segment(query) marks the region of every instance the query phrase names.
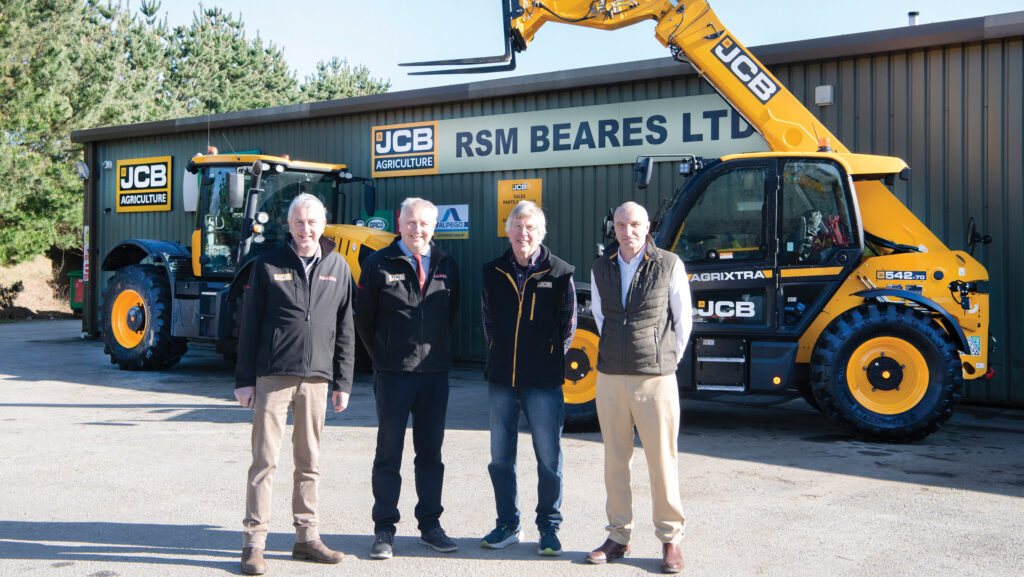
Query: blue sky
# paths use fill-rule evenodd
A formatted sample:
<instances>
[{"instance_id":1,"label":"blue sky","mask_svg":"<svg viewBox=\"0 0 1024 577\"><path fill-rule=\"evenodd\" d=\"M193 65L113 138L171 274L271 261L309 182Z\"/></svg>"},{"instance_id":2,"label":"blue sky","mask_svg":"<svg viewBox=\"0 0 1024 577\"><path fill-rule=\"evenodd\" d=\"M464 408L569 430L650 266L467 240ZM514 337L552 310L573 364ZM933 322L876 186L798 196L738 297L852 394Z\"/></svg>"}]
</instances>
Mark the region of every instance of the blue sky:
<instances>
[{"instance_id":1,"label":"blue sky","mask_svg":"<svg viewBox=\"0 0 1024 577\"><path fill-rule=\"evenodd\" d=\"M374 77L390 79L396 91L668 56L668 51L653 36L653 21L614 31L589 30L580 27L550 24L541 29L527 51L518 55L516 71L496 74L413 77L397 66L398 62L490 55L502 52L500 4L498 0L292 0L274 3L248 0L204 0L205 7L218 6L236 15L241 14L250 35L258 33L284 50L285 59L301 80L313 71L317 62L336 56L349 59L350 64L366 64ZM909 10L920 11L919 24L924 24L1024 10L1020 0L974 0L970 2L947 0L877 0L839 1L781 0L774 2L753 2L749 0L711 0L711 5L724 23L747 47L907 26ZM189 24L199 0L164 0L161 11L171 25Z\"/></svg>"}]
</instances>

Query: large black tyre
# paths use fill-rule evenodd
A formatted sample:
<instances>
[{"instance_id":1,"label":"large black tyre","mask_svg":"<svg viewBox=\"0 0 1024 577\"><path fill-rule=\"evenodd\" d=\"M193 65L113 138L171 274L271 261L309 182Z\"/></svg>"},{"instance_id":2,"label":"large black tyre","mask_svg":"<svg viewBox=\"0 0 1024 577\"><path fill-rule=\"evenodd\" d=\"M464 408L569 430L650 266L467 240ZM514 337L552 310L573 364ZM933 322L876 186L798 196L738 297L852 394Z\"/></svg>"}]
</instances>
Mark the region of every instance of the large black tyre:
<instances>
[{"instance_id":1,"label":"large black tyre","mask_svg":"<svg viewBox=\"0 0 1024 577\"><path fill-rule=\"evenodd\" d=\"M565 402L564 430L568 432L593 432L599 430L596 406L597 355L599 339L595 321L588 317L579 317L577 329L566 357L565 380L563 386L563 394Z\"/></svg>"},{"instance_id":2,"label":"large black tyre","mask_svg":"<svg viewBox=\"0 0 1024 577\"><path fill-rule=\"evenodd\" d=\"M187 341L171 336L172 297L168 280L163 268L151 265L131 265L118 270L108 283L103 294L103 316L104 352L109 355L112 364L116 364L123 370L163 370L177 363L187 349Z\"/></svg>"},{"instance_id":3,"label":"large black tyre","mask_svg":"<svg viewBox=\"0 0 1024 577\"><path fill-rule=\"evenodd\" d=\"M815 398L822 412L846 431L859 439L868 441L907 442L920 440L936 430L951 417L962 395L963 378L957 350L948 335L931 317L901 304L872 303L859 306L841 315L828 326L818 340L811 359L811 381Z\"/></svg>"}]
</instances>

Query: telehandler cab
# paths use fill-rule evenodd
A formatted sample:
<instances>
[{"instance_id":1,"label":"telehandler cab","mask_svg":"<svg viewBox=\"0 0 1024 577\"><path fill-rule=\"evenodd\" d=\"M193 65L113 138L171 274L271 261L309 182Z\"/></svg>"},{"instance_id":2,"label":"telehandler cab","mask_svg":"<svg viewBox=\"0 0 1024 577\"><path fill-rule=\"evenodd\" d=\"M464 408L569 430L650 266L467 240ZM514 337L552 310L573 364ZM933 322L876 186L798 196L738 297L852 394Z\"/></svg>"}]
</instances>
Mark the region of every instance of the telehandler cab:
<instances>
[{"instance_id":1,"label":"telehandler cab","mask_svg":"<svg viewBox=\"0 0 1024 577\"><path fill-rule=\"evenodd\" d=\"M677 253L686 264L693 298L694 332L677 374L681 390L769 393L796 391L848 432L859 439L903 442L924 438L950 418L962 394L964 380L989 376L989 287L987 271L970 253L948 249L889 189L896 177L909 178L909 167L899 158L851 153L724 27L705 0L503 0L505 54L493 57L412 63L418 66L474 65L418 73L491 72L515 68L515 52L524 50L544 24L554 22L609 30L653 19L656 37L679 61L689 63L763 137L772 152L737 154L711 160L682 155L679 172L689 179L666 201L650 231L659 247ZM594 419L598 334L584 310L567 362L564 390L569 426ZM639 157L636 168L639 186L650 182L653 157ZM989 240L970 226L968 245ZM581 304L589 301L589 287L579 282ZM612 242L605 255L615 254Z\"/></svg>"}]
</instances>

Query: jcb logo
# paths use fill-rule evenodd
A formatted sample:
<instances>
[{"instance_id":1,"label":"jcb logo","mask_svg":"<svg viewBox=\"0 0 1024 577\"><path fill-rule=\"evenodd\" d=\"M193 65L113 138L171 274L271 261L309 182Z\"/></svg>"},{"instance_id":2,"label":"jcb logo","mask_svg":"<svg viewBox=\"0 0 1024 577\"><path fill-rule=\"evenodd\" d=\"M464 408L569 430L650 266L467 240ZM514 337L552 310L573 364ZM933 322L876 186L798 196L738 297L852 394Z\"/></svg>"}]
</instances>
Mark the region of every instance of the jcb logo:
<instances>
[{"instance_id":1,"label":"jcb logo","mask_svg":"<svg viewBox=\"0 0 1024 577\"><path fill-rule=\"evenodd\" d=\"M121 160L117 161L117 212L171 211L171 180L172 156L157 157Z\"/></svg>"},{"instance_id":2,"label":"jcb logo","mask_svg":"<svg viewBox=\"0 0 1024 577\"><path fill-rule=\"evenodd\" d=\"M119 183L121 191L136 190L161 189L167 188L168 180L168 162L158 163L121 166L119 170Z\"/></svg>"},{"instance_id":3,"label":"jcb logo","mask_svg":"<svg viewBox=\"0 0 1024 577\"><path fill-rule=\"evenodd\" d=\"M778 84L764 71L759 68L754 59L729 36L725 36L713 50L714 54L762 103L767 103L779 90Z\"/></svg>"},{"instance_id":4,"label":"jcb logo","mask_svg":"<svg viewBox=\"0 0 1024 577\"><path fill-rule=\"evenodd\" d=\"M524 183L519 183L517 184L513 184L512 186L512 190L515 191L519 191L528 190L528 184Z\"/></svg>"},{"instance_id":5,"label":"jcb logo","mask_svg":"<svg viewBox=\"0 0 1024 577\"><path fill-rule=\"evenodd\" d=\"M430 152L434 150L435 142L435 133L433 125L398 128L389 128L385 127L379 128L374 132L375 150L376 155L386 155Z\"/></svg>"},{"instance_id":6,"label":"jcb logo","mask_svg":"<svg viewBox=\"0 0 1024 577\"><path fill-rule=\"evenodd\" d=\"M438 155L438 122L423 122L422 123L379 126L372 127L373 150L373 177L425 175L438 173L437 159Z\"/></svg>"},{"instance_id":7,"label":"jcb logo","mask_svg":"<svg viewBox=\"0 0 1024 577\"><path fill-rule=\"evenodd\" d=\"M701 317L738 318L752 318L756 316L756 308L754 302L740 301L703 301L699 301L695 313Z\"/></svg>"}]
</instances>

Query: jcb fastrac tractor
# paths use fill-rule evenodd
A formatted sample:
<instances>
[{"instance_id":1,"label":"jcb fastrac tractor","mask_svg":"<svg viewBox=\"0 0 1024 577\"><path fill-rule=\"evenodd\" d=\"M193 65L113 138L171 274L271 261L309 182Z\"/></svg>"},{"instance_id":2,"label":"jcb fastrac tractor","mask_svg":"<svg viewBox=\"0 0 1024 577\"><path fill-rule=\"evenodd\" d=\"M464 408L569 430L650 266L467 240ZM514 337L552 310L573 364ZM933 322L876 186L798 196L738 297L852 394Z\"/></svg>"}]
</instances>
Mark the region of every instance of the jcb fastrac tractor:
<instances>
[{"instance_id":1,"label":"jcb fastrac tractor","mask_svg":"<svg viewBox=\"0 0 1024 577\"><path fill-rule=\"evenodd\" d=\"M494 71L514 68L514 53L524 49L544 23L555 22L612 30L653 19L656 37L680 61L688 62L763 136L771 152L734 155L710 160L681 155L680 172L689 179L666 202L654 221L651 233L659 247L677 253L686 264L693 298L694 332L678 374L681 389L749 393L800 391L806 399L853 435L866 440L909 441L925 437L950 418L962 393L963 381L990 375L988 271L967 252L949 250L886 186L909 175L909 167L899 158L852 154L724 27L704 0L504 0L506 53L498 57L413 63L417 65L486 64L468 71ZM583 318L568 359L565 392L570 419L592 419L598 338L592 321ZM640 157L636 169L640 186L651 179L651 157ZM983 238L971 223L968 246Z\"/></svg>"},{"instance_id":2,"label":"jcb fastrac tractor","mask_svg":"<svg viewBox=\"0 0 1024 577\"><path fill-rule=\"evenodd\" d=\"M195 213L195 227L191 237L191 248L163 240L133 239L119 243L105 257L101 269L116 272L104 289L102 311L105 351L121 369L161 370L179 362L190 340L214 342L227 359L233 359L237 337L236 329L238 302L253 257L282 245L288 237L287 211L292 199L300 193L310 193L320 198L327 208L329 222L344 222L345 191L366 179L354 178L345 165L293 161L285 157L245 154L193 156L186 167L183 190L184 210ZM345 257L357 280L364 256L392 242L393 234L352 225L328 224L323 234L337 242L337 251ZM372 204L372 185L366 184L366 201Z\"/></svg>"}]
</instances>

